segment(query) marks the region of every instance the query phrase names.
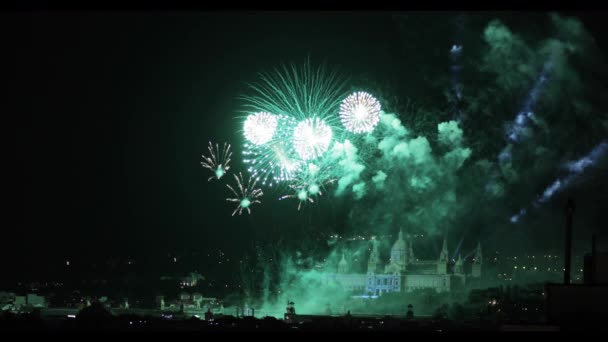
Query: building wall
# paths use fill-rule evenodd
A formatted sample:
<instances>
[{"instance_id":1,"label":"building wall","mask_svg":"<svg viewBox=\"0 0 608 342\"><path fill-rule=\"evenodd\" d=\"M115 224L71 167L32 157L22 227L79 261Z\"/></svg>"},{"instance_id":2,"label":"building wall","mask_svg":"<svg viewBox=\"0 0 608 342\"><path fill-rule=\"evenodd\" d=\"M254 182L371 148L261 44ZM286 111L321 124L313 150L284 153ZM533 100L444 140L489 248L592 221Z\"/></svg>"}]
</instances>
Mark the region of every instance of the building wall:
<instances>
[{"instance_id":1,"label":"building wall","mask_svg":"<svg viewBox=\"0 0 608 342\"><path fill-rule=\"evenodd\" d=\"M472 277L477 278L481 277L481 264L478 264L476 263L472 265Z\"/></svg>"},{"instance_id":2,"label":"building wall","mask_svg":"<svg viewBox=\"0 0 608 342\"><path fill-rule=\"evenodd\" d=\"M406 275L405 278L404 290L409 291L420 289L433 288L440 292L449 291L451 283L449 275L432 275L423 274L419 275Z\"/></svg>"},{"instance_id":3,"label":"building wall","mask_svg":"<svg viewBox=\"0 0 608 342\"><path fill-rule=\"evenodd\" d=\"M390 292L400 292L402 283L402 277L398 275L384 274L369 274L366 279L366 294L379 295Z\"/></svg>"}]
</instances>

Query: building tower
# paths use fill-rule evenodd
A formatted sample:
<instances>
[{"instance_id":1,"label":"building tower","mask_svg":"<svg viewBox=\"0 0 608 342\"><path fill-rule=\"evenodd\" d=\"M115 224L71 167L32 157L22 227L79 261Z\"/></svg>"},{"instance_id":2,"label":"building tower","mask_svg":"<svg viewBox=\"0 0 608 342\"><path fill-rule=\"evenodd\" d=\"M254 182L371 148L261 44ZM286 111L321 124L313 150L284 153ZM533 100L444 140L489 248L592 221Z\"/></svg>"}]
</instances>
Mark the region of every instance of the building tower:
<instances>
[{"instance_id":1,"label":"building tower","mask_svg":"<svg viewBox=\"0 0 608 342\"><path fill-rule=\"evenodd\" d=\"M367 273L370 274L376 274L381 272L381 264L380 257L378 249L378 243L374 240L372 240L373 248L368 261L368 266Z\"/></svg>"},{"instance_id":2,"label":"building tower","mask_svg":"<svg viewBox=\"0 0 608 342\"><path fill-rule=\"evenodd\" d=\"M338 265L338 274L346 274L348 271L348 264L346 260L345 261L345 256L343 252L342 257Z\"/></svg>"},{"instance_id":3,"label":"building tower","mask_svg":"<svg viewBox=\"0 0 608 342\"><path fill-rule=\"evenodd\" d=\"M482 257L481 245L479 241L478 243L475 255L473 260L472 271L472 277L476 278L480 278L481 277Z\"/></svg>"},{"instance_id":4,"label":"building tower","mask_svg":"<svg viewBox=\"0 0 608 342\"><path fill-rule=\"evenodd\" d=\"M447 274L448 262L449 254L448 256L447 241L447 233L444 237L442 249L437 264L437 273L440 274Z\"/></svg>"},{"instance_id":5,"label":"building tower","mask_svg":"<svg viewBox=\"0 0 608 342\"><path fill-rule=\"evenodd\" d=\"M455 283L454 284L454 285L458 284L460 286L465 286L466 278L464 271L464 263L460 253L459 254L459 255L454 267L453 277L459 282Z\"/></svg>"},{"instance_id":6,"label":"building tower","mask_svg":"<svg viewBox=\"0 0 608 342\"><path fill-rule=\"evenodd\" d=\"M459 255L454 267L454 274L459 275L464 275L464 264L460 252Z\"/></svg>"}]
</instances>

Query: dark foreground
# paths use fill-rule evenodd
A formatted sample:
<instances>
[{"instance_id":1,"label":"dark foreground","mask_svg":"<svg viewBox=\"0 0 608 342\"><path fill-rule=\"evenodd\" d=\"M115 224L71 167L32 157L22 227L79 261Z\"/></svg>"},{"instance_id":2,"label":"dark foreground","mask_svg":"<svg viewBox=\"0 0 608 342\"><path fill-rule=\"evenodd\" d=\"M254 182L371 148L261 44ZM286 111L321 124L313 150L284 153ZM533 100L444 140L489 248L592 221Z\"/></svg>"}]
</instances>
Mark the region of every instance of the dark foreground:
<instances>
[{"instance_id":1,"label":"dark foreground","mask_svg":"<svg viewBox=\"0 0 608 342\"><path fill-rule=\"evenodd\" d=\"M74 318L43 318L35 313L21 315L3 314L0 318L0 331L39 332L101 331L108 332L158 332L162 331L183 332L237 332L260 331L305 332L322 331L387 332L407 331L413 332L481 332L520 331L550 331L587 330L603 330L601 322L579 322L575 324L558 326L550 325L528 324L524 322L501 322L480 320L472 321L439 320L431 319L410 319L390 317L362 317L298 316L292 323L270 317L260 318L247 317L237 318L230 316L217 317L208 321L193 317L189 319L166 319L159 317L127 315L116 316L103 314L86 316L80 315Z\"/></svg>"}]
</instances>

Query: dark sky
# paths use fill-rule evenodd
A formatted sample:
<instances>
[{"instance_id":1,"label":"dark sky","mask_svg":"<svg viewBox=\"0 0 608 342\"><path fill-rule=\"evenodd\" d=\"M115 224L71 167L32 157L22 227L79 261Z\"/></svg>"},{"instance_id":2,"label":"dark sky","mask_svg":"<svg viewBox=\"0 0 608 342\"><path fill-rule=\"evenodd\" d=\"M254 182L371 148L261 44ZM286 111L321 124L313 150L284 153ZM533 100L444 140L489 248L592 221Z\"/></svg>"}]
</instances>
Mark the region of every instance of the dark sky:
<instances>
[{"instance_id":1,"label":"dark sky","mask_svg":"<svg viewBox=\"0 0 608 342\"><path fill-rule=\"evenodd\" d=\"M233 140L237 128L235 99L256 73L283 62L304 61L307 55L324 57L328 62L356 69L352 65L384 65L392 58L385 47L391 18L382 14L321 15L276 13L264 14L230 13L90 12L86 13L40 13L21 16L32 26L31 36L18 62L32 78L27 90L28 121L20 138L26 178L23 229L17 229L17 245L27 246L36 261L39 254L53 257L99 253L138 254L177 249L232 245L236 242L225 237L237 235L240 241L253 238L250 217L229 217L232 209L222 201L229 191L222 185L206 182L208 175L199 165L201 153L206 151L207 141Z\"/></svg>"},{"instance_id":2,"label":"dark sky","mask_svg":"<svg viewBox=\"0 0 608 342\"><path fill-rule=\"evenodd\" d=\"M46 260L83 255L129 254L146 255L172 250L215 247L239 249L249 241L264 238L265 233L288 229L302 229L288 219L282 204L257 207L255 229L250 217L229 217L233 209L222 200L228 193L223 184L206 182L208 175L198 164L208 141L233 141L235 150L235 168L239 166L236 112L239 104L234 100L244 89L244 82L253 80L256 73L285 62L302 61L309 55L316 61L325 60L350 76L365 77L364 73L372 73L377 80L397 79L399 75L415 72L419 65L403 63L398 34L388 13L280 13L129 12L39 13L9 16L29 29L16 49L17 69L26 81L17 96L26 110L25 123L19 126L17 144L24 177L22 212L9 230L9 255L26 254L10 261L11 266L34 265L44 267ZM320 211L310 211L302 215L302 222L320 222L328 215L338 222L344 213L337 202ZM444 53L445 44L437 42L437 53ZM599 23L590 20L591 29Z\"/></svg>"}]
</instances>

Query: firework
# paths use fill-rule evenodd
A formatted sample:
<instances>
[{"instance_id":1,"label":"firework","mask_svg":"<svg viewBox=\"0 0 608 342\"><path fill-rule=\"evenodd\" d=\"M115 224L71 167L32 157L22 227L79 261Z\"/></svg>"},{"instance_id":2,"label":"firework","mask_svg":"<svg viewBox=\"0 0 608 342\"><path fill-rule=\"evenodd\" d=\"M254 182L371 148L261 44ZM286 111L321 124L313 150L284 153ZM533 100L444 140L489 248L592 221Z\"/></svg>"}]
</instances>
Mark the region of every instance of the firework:
<instances>
[{"instance_id":1,"label":"firework","mask_svg":"<svg viewBox=\"0 0 608 342\"><path fill-rule=\"evenodd\" d=\"M279 200L283 200L287 198L296 198L300 201L298 204L298 210L307 202L313 203L315 202L313 198L315 196L322 196L321 188L326 185L332 183L336 181L334 178L321 184L313 183L303 185L299 184L292 184L288 187L295 192L292 194L286 195L279 197Z\"/></svg>"},{"instance_id":2,"label":"firework","mask_svg":"<svg viewBox=\"0 0 608 342\"><path fill-rule=\"evenodd\" d=\"M274 135L271 140L262 145L258 145L250 143L245 143L244 148L244 161L248 166L248 170L254 178L263 185L271 186L280 182L291 180L300 169L301 162L293 146L291 140L297 121L294 119L285 115L277 115L277 124Z\"/></svg>"},{"instance_id":3,"label":"firework","mask_svg":"<svg viewBox=\"0 0 608 342\"><path fill-rule=\"evenodd\" d=\"M203 160L201 164L203 167L208 169L213 172L212 176L208 178L209 182L212 178L221 179L230 168L229 164L231 160L232 152L230 151L231 145L225 142L223 148L220 153L219 145L217 143L214 150L213 145L210 141L209 144L208 149L210 154L208 157L204 155L202 156Z\"/></svg>"},{"instance_id":4,"label":"firework","mask_svg":"<svg viewBox=\"0 0 608 342\"><path fill-rule=\"evenodd\" d=\"M294 130L293 137L293 145L296 151L302 160L314 159L322 155L328 149L332 139L332 131L330 126L325 121L318 118L308 118L298 124Z\"/></svg>"},{"instance_id":5,"label":"firework","mask_svg":"<svg viewBox=\"0 0 608 342\"><path fill-rule=\"evenodd\" d=\"M608 141L603 141L595 147L589 154L575 161L569 162L566 165L567 169L569 172L565 177L557 179L548 186L543 192L532 204L537 207L549 201L554 195L568 186L573 182L590 166L594 165L601 158L604 153L608 152ZM509 219L513 223L517 223L527 212L527 208L523 208Z\"/></svg>"},{"instance_id":6,"label":"firework","mask_svg":"<svg viewBox=\"0 0 608 342\"><path fill-rule=\"evenodd\" d=\"M267 143L271 140L275 132L278 121L278 116L265 112L257 112L259 113L252 114L248 116L244 124L244 134L246 139L253 144L260 145Z\"/></svg>"},{"instance_id":7,"label":"firework","mask_svg":"<svg viewBox=\"0 0 608 342\"><path fill-rule=\"evenodd\" d=\"M314 203L313 197L318 196L322 196L325 186L336 181L336 179L330 177L328 172L329 170L327 166L319 166L313 163L309 164L299 172L297 176L289 187L293 192L292 194L288 194L280 197L279 200L290 198L296 198L299 200L298 209L300 211L301 206L307 202Z\"/></svg>"},{"instance_id":8,"label":"firework","mask_svg":"<svg viewBox=\"0 0 608 342\"><path fill-rule=\"evenodd\" d=\"M380 119L380 115L381 105L373 96L365 92L355 92L343 100L340 107L340 118L345 128L349 131L355 133L367 133L372 131L378 123Z\"/></svg>"},{"instance_id":9,"label":"firework","mask_svg":"<svg viewBox=\"0 0 608 342\"><path fill-rule=\"evenodd\" d=\"M327 72L323 66L315 69L311 66L309 61L299 68L294 65L289 66L283 65L282 69L276 69L270 73L261 73L259 83L249 84L252 94L241 97L247 112L263 112L289 115L299 120L313 116L328 120L334 118L339 108L341 98L345 96L345 81L338 77L336 73Z\"/></svg>"},{"instance_id":10,"label":"firework","mask_svg":"<svg viewBox=\"0 0 608 342\"><path fill-rule=\"evenodd\" d=\"M288 186L295 191L295 194L284 195L278 199L281 200L288 198L297 198L299 201L298 208L298 212L301 208L302 204L306 203L307 202L314 203L314 201L312 197L310 197L308 191L305 189L298 188L293 185Z\"/></svg>"},{"instance_id":11,"label":"firework","mask_svg":"<svg viewBox=\"0 0 608 342\"><path fill-rule=\"evenodd\" d=\"M244 184L243 177L240 172L239 175L240 176L234 175L237 185L238 192L232 187L227 183L227 187L231 190L235 197L233 198L227 198L226 200L230 202L237 202L238 205L231 215L234 216L238 212L241 216L243 209L247 210L250 215L251 211L251 205L262 202L256 198L258 198L264 194L260 188L255 188L257 181L254 179L252 184L252 177L250 177L245 187Z\"/></svg>"},{"instance_id":12,"label":"firework","mask_svg":"<svg viewBox=\"0 0 608 342\"><path fill-rule=\"evenodd\" d=\"M244 146L244 160L251 175L263 185L271 186L295 178L306 161L315 159L322 155L330 146L333 136L341 127L337 125L340 102L346 95L344 83L335 73L327 72L323 66L314 69L308 61L302 67L285 65L269 73L261 73L259 81L249 85L251 93L240 98L244 101L245 111L248 115L243 127L247 141Z\"/></svg>"}]
</instances>

